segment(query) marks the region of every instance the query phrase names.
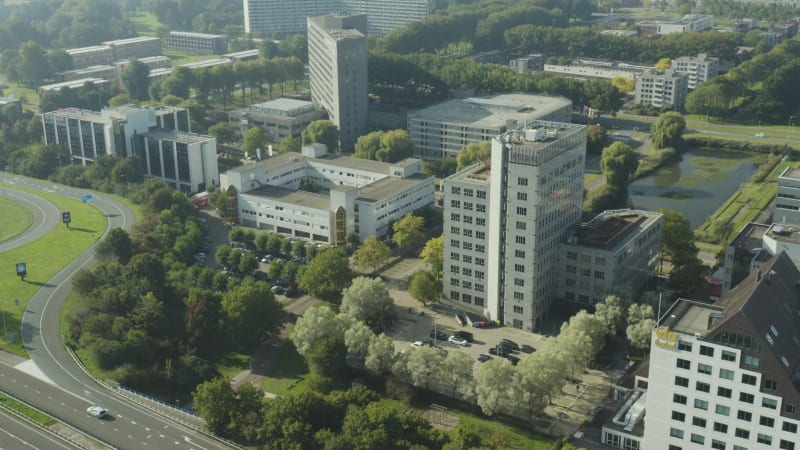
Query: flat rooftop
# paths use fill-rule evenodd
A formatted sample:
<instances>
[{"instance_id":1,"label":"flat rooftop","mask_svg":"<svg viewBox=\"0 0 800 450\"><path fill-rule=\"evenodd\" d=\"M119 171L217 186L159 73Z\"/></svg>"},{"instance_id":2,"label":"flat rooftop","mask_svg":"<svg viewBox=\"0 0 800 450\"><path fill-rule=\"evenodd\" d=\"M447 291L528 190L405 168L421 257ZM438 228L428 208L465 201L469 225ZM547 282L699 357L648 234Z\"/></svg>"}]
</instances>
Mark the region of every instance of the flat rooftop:
<instances>
[{"instance_id":1,"label":"flat rooftop","mask_svg":"<svg viewBox=\"0 0 800 450\"><path fill-rule=\"evenodd\" d=\"M621 210L617 211L607 211L597 216L589 222L579 226L576 231L577 243L582 246L606 249L612 249L623 244L661 217L659 213L634 210Z\"/></svg>"},{"instance_id":2,"label":"flat rooftop","mask_svg":"<svg viewBox=\"0 0 800 450\"><path fill-rule=\"evenodd\" d=\"M710 330L711 314L721 317L725 310L720 307L681 298L680 297L664 315L663 315L659 324L660 327L667 327L672 331L684 334L693 335L704 335Z\"/></svg>"},{"instance_id":3,"label":"flat rooftop","mask_svg":"<svg viewBox=\"0 0 800 450\"><path fill-rule=\"evenodd\" d=\"M543 117L563 108L571 108L571 101L562 97L543 96L522 94L504 94L491 97L476 97L464 99L453 99L410 113L408 118L439 123L448 123L459 124L478 128L505 129L508 120L524 121Z\"/></svg>"},{"instance_id":4,"label":"flat rooftop","mask_svg":"<svg viewBox=\"0 0 800 450\"><path fill-rule=\"evenodd\" d=\"M324 210L330 210L330 197L326 194L319 194L298 190L294 190L273 186L263 186L256 189L240 194L244 196L255 196L275 201L313 209Z\"/></svg>"},{"instance_id":5,"label":"flat rooftop","mask_svg":"<svg viewBox=\"0 0 800 450\"><path fill-rule=\"evenodd\" d=\"M67 49L66 52L71 55L79 54L83 53L100 52L106 51L111 52L111 48L107 46L88 46L90 47L75 48L71 49Z\"/></svg>"},{"instance_id":6,"label":"flat rooftop","mask_svg":"<svg viewBox=\"0 0 800 450\"><path fill-rule=\"evenodd\" d=\"M800 227L786 224L772 224L765 233L765 235L777 241L793 244L800 244Z\"/></svg>"},{"instance_id":7,"label":"flat rooftop","mask_svg":"<svg viewBox=\"0 0 800 450\"><path fill-rule=\"evenodd\" d=\"M88 82L97 85L104 85L110 83L106 80L101 78L90 77L81 79L47 85L40 86L38 89L42 91L59 90L65 87L75 88L79 88L84 86Z\"/></svg>"},{"instance_id":8,"label":"flat rooftop","mask_svg":"<svg viewBox=\"0 0 800 450\"><path fill-rule=\"evenodd\" d=\"M736 247L741 246L745 247L749 250L762 247L763 237L770 225L754 223L750 222L744 226L742 230L737 234L731 242L730 246Z\"/></svg>"},{"instance_id":9,"label":"flat rooftop","mask_svg":"<svg viewBox=\"0 0 800 450\"><path fill-rule=\"evenodd\" d=\"M209 34L193 32L172 31L168 34L171 36L178 36L198 38L212 39L213 38L223 38L223 35L213 34Z\"/></svg>"},{"instance_id":10,"label":"flat rooftop","mask_svg":"<svg viewBox=\"0 0 800 450\"><path fill-rule=\"evenodd\" d=\"M167 129L155 129L146 133L146 136L158 139L168 140L187 144L191 144L200 142L204 142L214 139L210 136L192 133L181 132Z\"/></svg>"},{"instance_id":11,"label":"flat rooftop","mask_svg":"<svg viewBox=\"0 0 800 450\"><path fill-rule=\"evenodd\" d=\"M398 192L404 191L412 187L432 180L434 176L430 174L418 173L405 178L386 177L375 182L360 188L360 194L357 200L368 202L377 202L385 199Z\"/></svg>"},{"instance_id":12,"label":"flat rooftop","mask_svg":"<svg viewBox=\"0 0 800 450\"><path fill-rule=\"evenodd\" d=\"M343 169L351 169L370 172L380 175L389 176L389 172L390 164L381 162L351 157L350 156L326 154L319 158L306 157L297 152L290 152L277 155L252 164L246 164L228 170L243 173L249 172L257 165L262 166L266 173L277 171L290 165L303 162L313 164L323 164L328 166L339 167ZM266 151L262 149L262 155Z\"/></svg>"},{"instance_id":13,"label":"flat rooftop","mask_svg":"<svg viewBox=\"0 0 800 450\"><path fill-rule=\"evenodd\" d=\"M227 59L216 58L212 59L197 61L184 64L181 64L180 67L186 67L184 68L194 69L206 67L210 67L222 64L231 64L231 61Z\"/></svg>"},{"instance_id":14,"label":"flat rooftop","mask_svg":"<svg viewBox=\"0 0 800 450\"><path fill-rule=\"evenodd\" d=\"M800 180L800 169L798 168L789 167L779 176L782 178L789 178L793 179Z\"/></svg>"},{"instance_id":15,"label":"flat rooftop","mask_svg":"<svg viewBox=\"0 0 800 450\"><path fill-rule=\"evenodd\" d=\"M104 45L119 45L132 44L136 43L145 42L160 41L160 38L153 36L141 36L137 37L116 40L108 41L101 43Z\"/></svg>"}]
</instances>

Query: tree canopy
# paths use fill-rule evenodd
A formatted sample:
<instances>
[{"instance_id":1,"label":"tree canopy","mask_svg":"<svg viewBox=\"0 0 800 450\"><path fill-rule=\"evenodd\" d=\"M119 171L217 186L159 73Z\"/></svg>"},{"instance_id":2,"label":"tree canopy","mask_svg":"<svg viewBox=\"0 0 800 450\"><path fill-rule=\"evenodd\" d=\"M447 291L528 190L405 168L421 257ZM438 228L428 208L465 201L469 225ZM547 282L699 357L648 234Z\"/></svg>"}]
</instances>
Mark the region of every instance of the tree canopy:
<instances>
[{"instance_id":1,"label":"tree canopy","mask_svg":"<svg viewBox=\"0 0 800 450\"><path fill-rule=\"evenodd\" d=\"M636 172L638 165L638 156L631 147L620 142L615 142L603 150L600 165L604 175L608 184L626 192L629 184Z\"/></svg>"},{"instance_id":2,"label":"tree canopy","mask_svg":"<svg viewBox=\"0 0 800 450\"><path fill-rule=\"evenodd\" d=\"M342 250L332 248L328 248L316 256L307 266L299 280L299 287L313 296L330 301L334 301L339 299L344 288L350 285L354 275L349 266L349 260Z\"/></svg>"},{"instance_id":3,"label":"tree canopy","mask_svg":"<svg viewBox=\"0 0 800 450\"><path fill-rule=\"evenodd\" d=\"M330 120L317 120L310 123L308 127L302 131L302 140L303 144L320 143L325 145L328 152L332 154L339 153L339 133L335 125Z\"/></svg>"},{"instance_id":4,"label":"tree canopy","mask_svg":"<svg viewBox=\"0 0 800 450\"><path fill-rule=\"evenodd\" d=\"M658 148L668 148L666 147L678 148L682 145L683 139L682 139L686 124L685 120L681 114L676 112L668 112L661 115L651 126L650 130L652 143Z\"/></svg>"},{"instance_id":5,"label":"tree canopy","mask_svg":"<svg viewBox=\"0 0 800 450\"><path fill-rule=\"evenodd\" d=\"M377 131L369 133L358 138L355 145L355 157L372 160L393 163L412 156L413 152L413 143L408 136L407 131L400 129L386 131Z\"/></svg>"},{"instance_id":6,"label":"tree canopy","mask_svg":"<svg viewBox=\"0 0 800 450\"><path fill-rule=\"evenodd\" d=\"M459 171L474 164L480 160L489 157L491 154L491 142L479 142L477 143L470 143L460 150L457 156L457 171Z\"/></svg>"}]
</instances>

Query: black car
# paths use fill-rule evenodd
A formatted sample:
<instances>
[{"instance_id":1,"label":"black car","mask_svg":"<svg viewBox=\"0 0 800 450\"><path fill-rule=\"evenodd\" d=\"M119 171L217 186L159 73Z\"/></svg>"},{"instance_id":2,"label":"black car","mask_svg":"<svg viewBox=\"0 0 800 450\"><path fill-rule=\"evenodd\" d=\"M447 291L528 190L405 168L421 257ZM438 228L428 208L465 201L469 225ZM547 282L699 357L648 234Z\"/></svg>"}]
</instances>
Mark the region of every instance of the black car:
<instances>
[{"instance_id":1,"label":"black car","mask_svg":"<svg viewBox=\"0 0 800 450\"><path fill-rule=\"evenodd\" d=\"M536 349L531 346L526 344L521 347L521 352L528 354L532 354L532 353L536 352Z\"/></svg>"},{"instance_id":2,"label":"black car","mask_svg":"<svg viewBox=\"0 0 800 450\"><path fill-rule=\"evenodd\" d=\"M490 355L501 356L501 357L510 353L509 349L505 347L499 346L495 347L493 347L489 349L489 353Z\"/></svg>"},{"instance_id":3,"label":"black car","mask_svg":"<svg viewBox=\"0 0 800 450\"><path fill-rule=\"evenodd\" d=\"M445 333L441 331L435 330L431 330L429 336L434 339L445 341L449 338L448 334Z\"/></svg>"},{"instance_id":4,"label":"black car","mask_svg":"<svg viewBox=\"0 0 800 450\"><path fill-rule=\"evenodd\" d=\"M492 357L486 354L480 354L477 359L482 363L488 361L492 359Z\"/></svg>"},{"instance_id":5,"label":"black car","mask_svg":"<svg viewBox=\"0 0 800 450\"><path fill-rule=\"evenodd\" d=\"M513 364L511 365L517 365L520 359L518 357L511 355L510 355L503 356Z\"/></svg>"},{"instance_id":6,"label":"black car","mask_svg":"<svg viewBox=\"0 0 800 450\"><path fill-rule=\"evenodd\" d=\"M500 343L496 345L497 348L501 348L505 354L511 353L515 351L511 346L506 343Z\"/></svg>"},{"instance_id":7,"label":"black car","mask_svg":"<svg viewBox=\"0 0 800 450\"><path fill-rule=\"evenodd\" d=\"M469 332L463 331L457 331L453 334L467 341L468 343L472 343L474 340L473 334Z\"/></svg>"},{"instance_id":8,"label":"black car","mask_svg":"<svg viewBox=\"0 0 800 450\"><path fill-rule=\"evenodd\" d=\"M514 350L519 350L520 348L518 344L508 339L501 339L500 343L505 345L513 349Z\"/></svg>"}]
</instances>

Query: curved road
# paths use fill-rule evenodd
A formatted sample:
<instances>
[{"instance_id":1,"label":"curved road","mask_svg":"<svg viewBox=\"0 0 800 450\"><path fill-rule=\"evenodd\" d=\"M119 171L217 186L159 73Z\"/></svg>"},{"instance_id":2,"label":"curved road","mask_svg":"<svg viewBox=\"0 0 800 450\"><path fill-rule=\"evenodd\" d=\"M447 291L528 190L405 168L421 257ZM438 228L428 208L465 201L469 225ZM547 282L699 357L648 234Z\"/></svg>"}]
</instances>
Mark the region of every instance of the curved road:
<instances>
[{"instance_id":1,"label":"curved road","mask_svg":"<svg viewBox=\"0 0 800 450\"><path fill-rule=\"evenodd\" d=\"M28 304L22 319L22 335L23 341L34 363L52 383L71 394L67 400L55 400L64 396L62 391L48 384L35 380L15 369L0 365L0 380L7 389L11 384L6 380L21 379L26 381L15 385L17 394L27 402L53 414L58 419L116 447L134 449L149 448L219 449L231 447L191 428L182 425L151 410L134 404L125 398L98 385L78 368L64 349L59 332L59 313L71 287L71 278L78 270L90 267L97 262L94 257L95 244L59 272L40 289ZM109 229L119 227L129 230L135 219L134 213L124 205L102 195L94 194L93 204L108 216ZM70 198L80 199L87 191L59 185L46 181L0 173L0 181L40 191L52 192ZM96 403L108 409L112 420L86 420L85 408Z\"/></svg>"},{"instance_id":2,"label":"curved road","mask_svg":"<svg viewBox=\"0 0 800 450\"><path fill-rule=\"evenodd\" d=\"M40 238L49 232L59 224L60 220L60 212L58 208L50 202L38 196L25 192L0 187L0 195L6 197L10 198L28 207L32 214L33 218L32 225L21 233L0 243L0 253L11 249L34 241Z\"/></svg>"}]
</instances>

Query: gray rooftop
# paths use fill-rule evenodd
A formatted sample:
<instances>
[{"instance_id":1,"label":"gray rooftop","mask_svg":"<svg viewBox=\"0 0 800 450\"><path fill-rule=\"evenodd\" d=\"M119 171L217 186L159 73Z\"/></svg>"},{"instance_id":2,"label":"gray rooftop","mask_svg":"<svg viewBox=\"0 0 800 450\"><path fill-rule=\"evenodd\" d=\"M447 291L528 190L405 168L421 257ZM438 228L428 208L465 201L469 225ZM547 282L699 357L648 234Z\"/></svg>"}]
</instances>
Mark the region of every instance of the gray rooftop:
<instances>
[{"instance_id":1,"label":"gray rooftop","mask_svg":"<svg viewBox=\"0 0 800 450\"><path fill-rule=\"evenodd\" d=\"M153 36L139 36L137 37L108 41L102 43L105 45L122 45L140 42L159 41L161 40L157 37Z\"/></svg>"},{"instance_id":2,"label":"gray rooftop","mask_svg":"<svg viewBox=\"0 0 800 450\"><path fill-rule=\"evenodd\" d=\"M459 99L453 99L410 113L409 117L418 120L447 123L455 123L473 127L498 129L506 126L507 121L512 119L520 121L541 118L563 108L571 108L571 101L563 97L556 97L520 94L503 94L491 97Z\"/></svg>"},{"instance_id":3,"label":"gray rooftop","mask_svg":"<svg viewBox=\"0 0 800 450\"><path fill-rule=\"evenodd\" d=\"M321 210L330 210L330 199L329 195L312 193L306 191L294 190L273 186L264 186L259 188L240 194L244 196L256 196L298 206Z\"/></svg>"},{"instance_id":4,"label":"gray rooftop","mask_svg":"<svg viewBox=\"0 0 800 450\"><path fill-rule=\"evenodd\" d=\"M254 165L261 165L267 173L274 172L290 165L302 162L321 164L348 169L352 169L371 172L382 175L388 176L390 164L347 156L326 154L319 158L306 157L297 152L290 152L277 155L252 164L246 164L229 170L242 173L248 172L253 169ZM266 150L262 149L262 154Z\"/></svg>"},{"instance_id":5,"label":"gray rooftop","mask_svg":"<svg viewBox=\"0 0 800 450\"><path fill-rule=\"evenodd\" d=\"M87 53L91 52L106 51L110 52L112 48L105 46L88 46L90 47L75 48L71 49L67 49L66 52L71 55L76 54Z\"/></svg>"},{"instance_id":6,"label":"gray rooftop","mask_svg":"<svg viewBox=\"0 0 800 450\"><path fill-rule=\"evenodd\" d=\"M414 186L428 182L435 177L430 174L418 173L405 178L401 178L387 177L365 186L360 189L359 201L372 202L377 202L385 199L396 193L404 191Z\"/></svg>"},{"instance_id":7,"label":"gray rooftop","mask_svg":"<svg viewBox=\"0 0 800 450\"><path fill-rule=\"evenodd\" d=\"M189 144L208 141L214 139L210 136L192 133L181 132L167 129L154 129L145 134L146 136L158 139L168 140L178 142Z\"/></svg>"},{"instance_id":8,"label":"gray rooftop","mask_svg":"<svg viewBox=\"0 0 800 450\"><path fill-rule=\"evenodd\" d=\"M175 31L171 31L168 35L177 36L182 36L200 38L221 38L225 36L215 34L211 34L192 32Z\"/></svg>"}]
</instances>

